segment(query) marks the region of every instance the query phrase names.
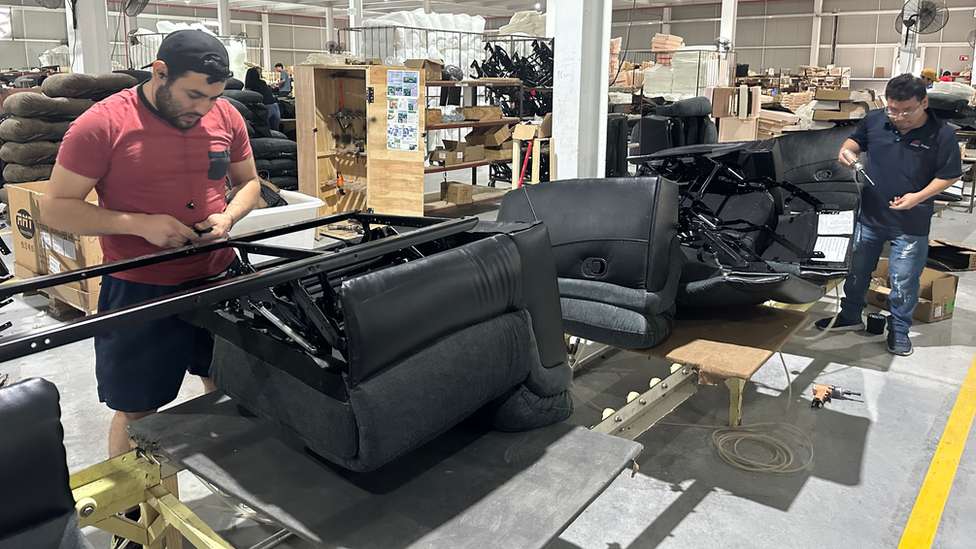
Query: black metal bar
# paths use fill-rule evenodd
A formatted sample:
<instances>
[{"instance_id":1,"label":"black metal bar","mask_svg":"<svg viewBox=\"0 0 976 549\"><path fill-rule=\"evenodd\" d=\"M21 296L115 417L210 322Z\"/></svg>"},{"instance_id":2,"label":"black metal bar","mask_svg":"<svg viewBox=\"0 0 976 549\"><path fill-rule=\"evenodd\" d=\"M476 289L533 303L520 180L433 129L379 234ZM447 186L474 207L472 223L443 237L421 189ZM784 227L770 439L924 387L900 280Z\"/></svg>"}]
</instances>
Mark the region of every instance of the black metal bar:
<instances>
[{"instance_id":1,"label":"black metal bar","mask_svg":"<svg viewBox=\"0 0 976 549\"><path fill-rule=\"evenodd\" d=\"M401 249L457 234L472 228L480 221L476 218L461 218L444 222L422 229L392 236L336 252L296 261L292 263L239 276L115 310L99 313L52 327L42 328L9 338L0 339L0 362L40 352L101 334L131 326L136 323L157 320L196 308L243 296L251 292L285 283L303 276L310 276L380 257Z\"/></svg>"},{"instance_id":2,"label":"black metal bar","mask_svg":"<svg viewBox=\"0 0 976 549\"><path fill-rule=\"evenodd\" d=\"M356 218L358 211L350 211L255 232L249 233L222 241L165 251L134 258L67 272L60 274L33 278L23 281L0 286L0 299L23 293L74 282L182 258L234 247L241 243L248 243L351 219Z\"/></svg>"}]
</instances>

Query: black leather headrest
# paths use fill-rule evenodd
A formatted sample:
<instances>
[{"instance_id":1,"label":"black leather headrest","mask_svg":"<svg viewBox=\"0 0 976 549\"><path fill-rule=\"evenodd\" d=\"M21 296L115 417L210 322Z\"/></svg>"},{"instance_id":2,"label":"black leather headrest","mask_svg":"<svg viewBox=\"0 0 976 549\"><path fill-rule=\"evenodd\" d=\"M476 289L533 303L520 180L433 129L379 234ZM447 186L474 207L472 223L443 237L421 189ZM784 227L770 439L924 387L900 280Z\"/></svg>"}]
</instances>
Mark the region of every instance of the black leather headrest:
<instances>
[{"instance_id":1,"label":"black leather headrest","mask_svg":"<svg viewBox=\"0 0 976 549\"><path fill-rule=\"evenodd\" d=\"M507 193L503 199L498 214L498 219L506 221L542 221L548 226L558 277L598 281L651 292L660 291L667 279L670 248L677 231L678 190L676 183L657 176L649 177L563 180L526 186Z\"/></svg>"},{"instance_id":2,"label":"black leather headrest","mask_svg":"<svg viewBox=\"0 0 976 549\"><path fill-rule=\"evenodd\" d=\"M778 142L780 154L783 164L783 176L786 181L797 184L826 181L850 181L853 173L836 159L843 144L853 132L852 127L837 127L822 130L797 132L790 132L773 140Z\"/></svg>"},{"instance_id":3,"label":"black leather headrest","mask_svg":"<svg viewBox=\"0 0 976 549\"><path fill-rule=\"evenodd\" d=\"M0 389L0 494L0 538L17 533L74 510L74 500L69 485L69 476L63 444L63 430L60 421L59 394L53 383L39 378L32 378Z\"/></svg>"}]
</instances>

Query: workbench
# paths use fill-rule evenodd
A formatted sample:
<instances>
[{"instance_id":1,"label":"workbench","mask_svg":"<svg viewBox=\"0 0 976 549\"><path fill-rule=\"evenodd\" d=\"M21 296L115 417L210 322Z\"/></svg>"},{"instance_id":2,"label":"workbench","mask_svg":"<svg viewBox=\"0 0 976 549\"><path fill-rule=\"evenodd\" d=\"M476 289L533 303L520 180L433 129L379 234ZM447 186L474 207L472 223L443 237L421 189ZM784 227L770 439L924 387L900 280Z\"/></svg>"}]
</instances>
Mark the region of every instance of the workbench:
<instances>
[{"instance_id":1,"label":"workbench","mask_svg":"<svg viewBox=\"0 0 976 549\"><path fill-rule=\"evenodd\" d=\"M361 474L347 471L309 454L300 444L262 419L242 416L234 402L214 392L132 423L130 433L142 450L178 469L187 469L230 496L263 514L289 531L318 546L362 549L441 548L542 548L548 545L625 469L633 465L642 445L564 423L522 433L504 433L462 424L420 448L375 471Z\"/></svg>"}]
</instances>

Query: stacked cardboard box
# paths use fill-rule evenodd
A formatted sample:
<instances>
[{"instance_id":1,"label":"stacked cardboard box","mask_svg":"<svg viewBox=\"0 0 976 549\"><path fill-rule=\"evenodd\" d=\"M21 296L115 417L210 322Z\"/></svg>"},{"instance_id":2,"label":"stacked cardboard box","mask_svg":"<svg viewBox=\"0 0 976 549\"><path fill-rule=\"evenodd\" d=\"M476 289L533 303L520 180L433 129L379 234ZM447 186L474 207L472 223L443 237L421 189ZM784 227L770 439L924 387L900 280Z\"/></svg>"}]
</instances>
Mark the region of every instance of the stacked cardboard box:
<instances>
[{"instance_id":1,"label":"stacked cardboard box","mask_svg":"<svg viewBox=\"0 0 976 549\"><path fill-rule=\"evenodd\" d=\"M81 236L54 230L39 221L39 204L49 182L39 182L7 185L10 211L13 223L12 239L14 248L15 264L14 274L19 278L28 278L48 274L55 274L102 264L102 251L97 237ZM96 311L100 287L100 277L49 288L45 292L87 313ZM97 197L92 191L86 201L97 205Z\"/></svg>"},{"instance_id":2,"label":"stacked cardboard box","mask_svg":"<svg viewBox=\"0 0 976 549\"><path fill-rule=\"evenodd\" d=\"M758 120L761 107L761 88L757 86L749 87L743 85L738 87L719 87L712 89L712 116L717 119L718 129L718 142L722 143L729 142L757 140Z\"/></svg>"},{"instance_id":3,"label":"stacked cardboard box","mask_svg":"<svg viewBox=\"0 0 976 549\"><path fill-rule=\"evenodd\" d=\"M651 52L672 52L683 46L683 38L679 36L666 34L656 33L652 40Z\"/></svg>"},{"instance_id":4,"label":"stacked cardboard box","mask_svg":"<svg viewBox=\"0 0 976 549\"><path fill-rule=\"evenodd\" d=\"M610 49L609 72L609 78L613 79L618 72L619 64L619 55L623 38L618 38L611 39Z\"/></svg>"},{"instance_id":5,"label":"stacked cardboard box","mask_svg":"<svg viewBox=\"0 0 976 549\"><path fill-rule=\"evenodd\" d=\"M480 147L483 152L483 158L494 160L503 160L511 157L512 153L512 131L510 126L505 125L499 126L474 128L465 138L468 147Z\"/></svg>"},{"instance_id":6,"label":"stacked cardboard box","mask_svg":"<svg viewBox=\"0 0 976 549\"><path fill-rule=\"evenodd\" d=\"M464 107L462 110L465 120L476 121L482 121L499 120L503 118L503 112L500 107L490 106L476 106L474 107Z\"/></svg>"},{"instance_id":7,"label":"stacked cardboard box","mask_svg":"<svg viewBox=\"0 0 976 549\"><path fill-rule=\"evenodd\" d=\"M759 139L766 139L780 136L787 132L800 130L799 121L800 117L794 114L777 111L762 109L759 114L759 118L758 135Z\"/></svg>"},{"instance_id":8,"label":"stacked cardboard box","mask_svg":"<svg viewBox=\"0 0 976 549\"><path fill-rule=\"evenodd\" d=\"M814 113L813 120L826 121L859 119L864 117L871 110L884 107L884 101L876 98L873 90L834 90L818 89L815 95L815 101L813 105Z\"/></svg>"},{"instance_id":9,"label":"stacked cardboard box","mask_svg":"<svg viewBox=\"0 0 976 549\"><path fill-rule=\"evenodd\" d=\"M799 93L780 94L780 104L794 112L795 112L801 107L813 101L814 96L814 92L797 92Z\"/></svg>"},{"instance_id":10,"label":"stacked cardboard box","mask_svg":"<svg viewBox=\"0 0 976 549\"><path fill-rule=\"evenodd\" d=\"M920 278L919 299L912 316L916 320L928 323L949 319L953 316L956 292L958 284L958 277L948 273L943 273L934 269L925 268ZM888 309L888 300L890 293L890 280L888 276L888 259L881 259L876 269L872 274L872 278L867 295L867 302L883 309Z\"/></svg>"}]
</instances>

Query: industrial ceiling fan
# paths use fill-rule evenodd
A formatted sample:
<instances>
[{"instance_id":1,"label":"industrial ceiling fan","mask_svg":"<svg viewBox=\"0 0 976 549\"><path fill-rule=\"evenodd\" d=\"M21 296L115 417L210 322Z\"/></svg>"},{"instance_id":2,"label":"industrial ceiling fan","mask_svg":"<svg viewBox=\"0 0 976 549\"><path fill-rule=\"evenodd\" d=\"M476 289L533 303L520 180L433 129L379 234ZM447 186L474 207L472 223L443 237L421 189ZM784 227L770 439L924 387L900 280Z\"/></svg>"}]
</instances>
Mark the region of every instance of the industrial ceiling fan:
<instances>
[{"instance_id":1,"label":"industrial ceiling fan","mask_svg":"<svg viewBox=\"0 0 976 549\"><path fill-rule=\"evenodd\" d=\"M900 73L910 73L914 72L918 46L918 35L923 34L931 34L940 31L947 23L949 16L949 12L944 0L908 0L895 19L895 28L904 38L900 46L898 69Z\"/></svg>"}]
</instances>

